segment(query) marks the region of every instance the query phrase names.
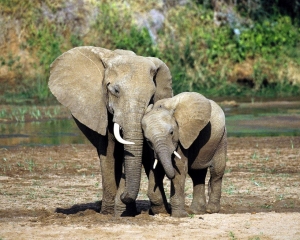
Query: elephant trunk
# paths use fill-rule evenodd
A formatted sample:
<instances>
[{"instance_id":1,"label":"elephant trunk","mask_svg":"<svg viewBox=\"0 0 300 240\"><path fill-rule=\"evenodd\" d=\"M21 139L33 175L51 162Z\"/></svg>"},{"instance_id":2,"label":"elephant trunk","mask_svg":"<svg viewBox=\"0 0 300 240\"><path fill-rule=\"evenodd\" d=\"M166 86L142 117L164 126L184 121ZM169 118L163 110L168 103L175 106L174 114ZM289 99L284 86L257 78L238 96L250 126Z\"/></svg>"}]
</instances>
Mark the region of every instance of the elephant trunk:
<instances>
[{"instance_id":1,"label":"elephant trunk","mask_svg":"<svg viewBox=\"0 0 300 240\"><path fill-rule=\"evenodd\" d=\"M160 160L161 158L161 163L164 169L166 174L169 179L173 179L175 177L175 173L173 165L172 166L172 161L171 156L165 156L165 154L162 154L164 156L160 156L161 154L159 154L159 158Z\"/></svg>"},{"instance_id":2,"label":"elephant trunk","mask_svg":"<svg viewBox=\"0 0 300 240\"><path fill-rule=\"evenodd\" d=\"M140 121L135 121L137 122L128 124L130 129L129 131L124 131L124 138L135 143L131 145L124 145L125 170L125 189L121 197L121 201L126 204L130 203L136 200L140 186L142 163L143 136Z\"/></svg>"},{"instance_id":3,"label":"elephant trunk","mask_svg":"<svg viewBox=\"0 0 300 240\"><path fill-rule=\"evenodd\" d=\"M175 176L175 171L172 162L172 152L169 151L167 147L160 147L156 152L161 163L164 169L166 174L169 179L173 179Z\"/></svg>"}]
</instances>

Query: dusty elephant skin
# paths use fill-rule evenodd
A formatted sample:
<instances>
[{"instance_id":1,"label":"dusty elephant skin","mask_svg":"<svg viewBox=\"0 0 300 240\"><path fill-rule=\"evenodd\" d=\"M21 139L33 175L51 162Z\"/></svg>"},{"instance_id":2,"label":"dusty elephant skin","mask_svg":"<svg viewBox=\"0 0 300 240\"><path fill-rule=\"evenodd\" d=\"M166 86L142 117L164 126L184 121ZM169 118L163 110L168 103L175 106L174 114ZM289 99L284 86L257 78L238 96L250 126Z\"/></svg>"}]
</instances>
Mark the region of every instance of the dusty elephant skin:
<instances>
[{"instance_id":1,"label":"dusty elephant skin","mask_svg":"<svg viewBox=\"0 0 300 240\"><path fill-rule=\"evenodd\" d=\"M171 180L171 215L177 217L188 217L188 212L191 214L198 214L206 212L213 213L219 212L220 208L220 204L222 180L224 174L226 162L227 138L225 123L225 116L223 110L213 101L206 98L202 95L197 93L189 93L188 92L179 94L171 98L163 99L155 103L153 107L149 106L142 120L142 127L146 138L150 145L154 150L155 156L161 164L157 167L153 166L153 174L150 174L148 194L151 202L156 201L157 206L165 204L151 199L156 185L160 185L164 176L164 172ZM191 205L187 212L184 205L185 201L185 182L188 173L193 182L193 200ZM205 189L205 180L208 168L210 170L209 191L209 197L208 204L206 204Z\"/></svg>"},{"instance_id":2,"label":"dusty elephant skin","mask_svg":"<svg viewBox=\"0 0 300 240\"><path fill-rule=\"evenodd\" d=\"M52 63L50 72L49 87L59 102L68 108L80 129L97 150L100 161L102 174L103 194L101 213L106 214L113 214L117 216L136 215L135 202L139 190L142 165L143 136L141 128L141 119L148 104L163 98L172 96L171 77L168 67L158 58L137 56L133 51L117 50L113 51L97 47L86 46L71 49L60 56ZM121 127L124 139L120 136Z\"/></svg>"},{"instance_id":3,"label":"dusty elephant skin","mask_svg":"<svg viewBox=\"0 0 300 240\"><path fill-rule=\"evenodd\" d=\"M148 183L146 174L142 170L142 178L140 190L136 203L142 213L133 218L122 218L99 214L100 209L99 200L102 196L102 181L98 155L91 144L78 144L43 147L20 147L8 149L0 149L0 238L6 240L49 239L148 239L225 239L259 239L263 240L284 239L298 239L300 232L300 177L299 170L300 148L300 137L247 137L243 138L229 137L226 167L222 187L221 209L218 214L199 214L192 215L188 218L174 218L164 214L149 216L148 212L150 205L147 195ZM185 191L186 196L185 204L190 205L192 201L192 194L193 188L191 179L187 176ZM170 180L165 177L164 182L166 194L169 201Z\"/></svg>"}]
</instances>

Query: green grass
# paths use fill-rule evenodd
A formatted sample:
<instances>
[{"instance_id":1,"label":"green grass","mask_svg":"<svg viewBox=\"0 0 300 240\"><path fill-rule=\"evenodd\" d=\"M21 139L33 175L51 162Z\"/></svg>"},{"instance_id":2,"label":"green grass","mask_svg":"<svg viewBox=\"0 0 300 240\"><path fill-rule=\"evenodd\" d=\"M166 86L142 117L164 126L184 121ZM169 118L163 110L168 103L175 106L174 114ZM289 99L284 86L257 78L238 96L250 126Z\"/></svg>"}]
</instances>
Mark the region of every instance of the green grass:
<instances>
[{"instance_id":1,"label":"green grass","mask_svg":"<svg viewBox=\"0 0 300 240\"><path fill-rule=\"evenodd\" d=\"M25 162L27 164L26 169L30 171L31 172L35 170L33 169L37 166L36 165L33 159L26 159Z\"/></svg>"},{"instance_id":2,"label":"green grass","mask_svg":"<svg viewBox=\"0 0 300 240\"><path fill-rule=\"evenodd\" d=\"M8 107L0 110L0 120L5 121L11 121L24 122L27 120L34 120L49 119L59 117L61 113L61 107L59 106L50 107L50 108L42 106L38 106L18 105L11 105Z\"/></svg>"},{"instance_id":3,"label":"green grass","mask_svg":"<svg viewBox=\"0 0 300 240\"><path fill-rule=\"evenodd\" d=\"M237 240L237 238L236 238L234 233L231 231L229 233L229 238L232 240Z\"/></svg>"},{"instance_id":4,"label":"green grass","mask_svg":"<svg viewBox=\"0 0 300 240\"><path fill-rule=\"evenodd\" d=\"M231 182L224 181L223 184L222 188L222 192L227 193L225 194L231 195L236 194L238 191L235 185Z\"/></svg>"}]
</instances>

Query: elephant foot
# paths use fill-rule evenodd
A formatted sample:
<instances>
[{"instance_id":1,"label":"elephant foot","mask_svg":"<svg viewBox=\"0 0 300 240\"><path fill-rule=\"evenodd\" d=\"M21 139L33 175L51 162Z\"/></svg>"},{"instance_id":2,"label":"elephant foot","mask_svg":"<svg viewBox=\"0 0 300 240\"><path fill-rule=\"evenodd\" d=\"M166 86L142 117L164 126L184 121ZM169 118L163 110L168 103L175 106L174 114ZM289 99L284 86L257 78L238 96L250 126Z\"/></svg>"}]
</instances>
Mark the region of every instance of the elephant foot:
<instances>
[{"instance_id":1,"label":"elephant foot","mask_svg":"<svg viewBox=\"0 0 300 240\"><path fill-rule=\"evenodd\" d=\"M172 210L171 216L173 217L180 218L189 217L189 215L187 211L183 210L178 210L174 211Z\"/></svg>"},{"instance_id":2,"label":"elephant foot","mask_svg":"<svg viewBox=\"0 0 300 240\"><path fill-rule=\"evenodd\" d=\"M204 205L198 205L192 204L187 210L189 214L204 214L206 211L206 206Z\"/></svg>"},{"instance_id":3,"label":"elephant foot","mask_svg":"<svg viewBox=\"0 0 300 240\"><path fill-rule=\"evenodd\" d=\"M114 214L114 210L112 209L113 210L109 209L104 209L102 210L101 208L100 214L109 215L113 215Z\"/></svg>"},{"instance_id":4,"label":"elephant foot","mask_svg":"<svg viewBox=\"0 0 300 240\"><path fill-rule=\"evenodd\" d=\"M151 205L151 207L149 211L150 216L151 215L160 214L170 214L170 209L168 208L167 210L166 207L163 205Z\"/></svg>"},{"instance_id":5,"label":"elephant foot","mask_svg":"<svg viewBox=\"0 0 300 240\"><path fill-rule=\"evenodd\" d=\"M114 212L114 216L117 217L133 217L139 214L140 214L137 210L136 206L136 202L135 201L127 204L123 206L115 206Z\"/></svg>"},{"instance_id":6,"label":"elephant foot","mask_svg":"<svg viewBox=\"0 0 300 240\"><path fill-rule=\"evenodd\" d=\"M219 201L218 203L209 202L206 208L206 212L209 213L218 213L220 210L220 205Z\"/></svg>"},{"instance_id":7,"label":"elephant foot","mask_svg":"<svg viewBox=\"0 0 300 240\"><path fill-rule=\"evenodd\" d=\"M112 214L113 216L114 212L114 203L110 204L104 204L102 201L100 213L105 215Z\"/></svg>"}]
</instances>

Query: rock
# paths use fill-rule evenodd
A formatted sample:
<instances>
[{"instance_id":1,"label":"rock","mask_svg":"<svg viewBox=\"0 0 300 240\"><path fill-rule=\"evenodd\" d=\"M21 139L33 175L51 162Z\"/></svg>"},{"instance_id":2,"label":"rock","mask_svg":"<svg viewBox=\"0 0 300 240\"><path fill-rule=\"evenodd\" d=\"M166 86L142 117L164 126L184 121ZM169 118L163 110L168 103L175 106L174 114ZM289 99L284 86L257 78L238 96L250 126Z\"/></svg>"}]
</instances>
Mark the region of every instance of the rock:
<instances>
[{"instance_id":1,"label":"rock","mask_svg":"<svg viewBox=\"0 0 300 240\"><path fill-rule=\"evenodd\" d=\"M52 11L47 4L43 2L41 9L45 17L51 21L61 25L61 24L70 26L73 34L80 36L84 36L89 32L91 24L96 18L99 13L97 8L92 1L86 0L68 0L62 2L56 6L56 11Z\"/></svg>"},{"instance_id":2,"label":"rock","mask_svg":"<svg viewBox=\"0 0 300 240\"><path fill-rule=\"evenodd\" d=\"M136 14L136 21L139 28L147 28L151 37L153 43L156 43L157 39L157 33L163 26L163 25L165 18L163 14L159 11L155 9L153 9L148 12L149 13L143 14L140 13Z\"/></svg>"}]
</instances>

